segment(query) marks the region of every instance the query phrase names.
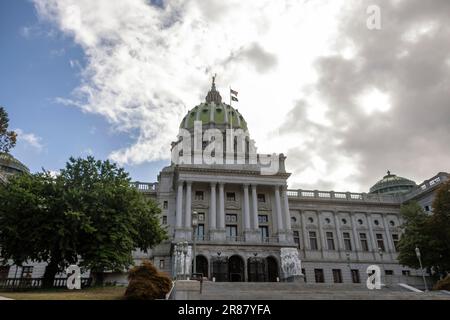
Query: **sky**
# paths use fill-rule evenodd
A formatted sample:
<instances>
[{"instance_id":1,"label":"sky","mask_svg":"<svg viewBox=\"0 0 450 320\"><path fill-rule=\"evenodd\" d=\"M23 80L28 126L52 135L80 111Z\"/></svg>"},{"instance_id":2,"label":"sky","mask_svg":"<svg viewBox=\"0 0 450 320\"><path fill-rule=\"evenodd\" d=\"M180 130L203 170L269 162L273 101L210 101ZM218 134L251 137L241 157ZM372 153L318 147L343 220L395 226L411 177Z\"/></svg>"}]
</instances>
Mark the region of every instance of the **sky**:
<instances>
[{"instance_id":1,"label":"sky","mask_svg":"<svg viewBox=\"0 0 450 320\"><path fill-rule=\"evenodd\" d=\"M230 87L239 92L239 103L234 105L246 119L251 136L256 142L259 153L285 153L290 188L365 192L389 170L419 183L441 171L448 171L450 160L450 25L450 0L317 0L181 1L35 0L31 1L3 0L0 4L0 103L10 115L10 127L19 133L18 143L12 153L34 172L43 169L56 171L63 167L68 158L91 155L101 159L110 159L124 166L134 180L154 182L161 168L169 163L171 141L175 140L179 124L188 110L204 101L213 74L217 74L216 83L218 89L225 98ZM379 28L369 28L367 22L373 18L373 4L379 9Z\"/></svg>"}]
</instances>

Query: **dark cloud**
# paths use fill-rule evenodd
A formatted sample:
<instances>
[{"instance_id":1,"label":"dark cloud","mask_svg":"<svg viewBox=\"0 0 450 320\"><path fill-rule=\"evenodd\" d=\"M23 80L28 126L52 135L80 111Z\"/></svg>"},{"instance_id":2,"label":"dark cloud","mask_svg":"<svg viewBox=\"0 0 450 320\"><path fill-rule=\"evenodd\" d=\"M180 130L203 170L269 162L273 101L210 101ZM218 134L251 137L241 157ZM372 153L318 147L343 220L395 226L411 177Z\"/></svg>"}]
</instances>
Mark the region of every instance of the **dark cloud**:
<instances>
[{"instance_id":1,"label":"dark cloud","mask_svg":"<svg viewBox=\"0 0 450 320\"><path fill-rule=\"evenodd\" d=\"M257 43L253 43L248 46L242 48L236 52L233 52L224 63L225 65L234 62L241 62L243 61L251 65L255 68L258 73L264 73L276 66L278 61L276 55L271 53L267 51Z\"/></svg>"},{"instance_id":2,"label":"dark cloud","mask_svg":"<svg viewBox=\"0 0 450 320\"><path fill-rule=\"evenodd\" d=\"M297 174L311 164L308 155L314 152L326 161L328 169L332 170L337 155L353 159L358 165L359 174L351 178L365 191L389 169L395 173L414 179L418 183L440 171L449 171L450 157L450 29L450 0L425 1L421 0L389 1L375 1L381 8L382 18L382 30L369 30L366 26L366 9L373 1L363 1L346 15L341 26L341 37L336 41L338 49L351 42L357 53L351 60L338 55L322 57L315 62L319 78L315 88L328 109L326 116L332 121L332 126L322 127L308 120L304 109L314 106L307 99L298 103L290 113L281 131L314 137L306 140L303 145L288 152L288 162L295 161L291 167ZM390 95L391 109L387 112L375 112L369 115L357 105L355 98L369 88L375 88ZM333 182L321 176L317 188L328 188Z\"/></svg>"}]
</instances>

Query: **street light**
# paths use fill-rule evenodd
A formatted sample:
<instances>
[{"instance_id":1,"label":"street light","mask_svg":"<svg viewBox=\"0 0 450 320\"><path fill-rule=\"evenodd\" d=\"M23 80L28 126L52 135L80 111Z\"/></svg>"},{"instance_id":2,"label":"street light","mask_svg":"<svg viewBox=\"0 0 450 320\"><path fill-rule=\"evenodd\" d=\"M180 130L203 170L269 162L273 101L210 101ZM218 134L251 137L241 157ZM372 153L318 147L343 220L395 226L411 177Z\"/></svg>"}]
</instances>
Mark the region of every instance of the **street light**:
<instances>
[{"instance_id":1,"label":"street light","mask_svg":"<svg viewBox=\"0 0 450 320\"><path fill-rule=\"evenodd\" d=\"M197 273L196 264L196 242L197 234L196 232L198 224L198 213L197 211L193 211L192 216L193 238L193 274L195 274Z\"/></svg>"},{"instance_id":2,"label":"street light","mask_svg":"<svg viewBox=\"0 0 450 320\"><path fill-rule=\"evenodd\" d=\"M428 289L424 273L421 260L421 254L420 250L416 244L415 252L417 257L418 258L421 270L424 283L425 287L425 291L428 291Z\"/></svg>"}]
</instances>

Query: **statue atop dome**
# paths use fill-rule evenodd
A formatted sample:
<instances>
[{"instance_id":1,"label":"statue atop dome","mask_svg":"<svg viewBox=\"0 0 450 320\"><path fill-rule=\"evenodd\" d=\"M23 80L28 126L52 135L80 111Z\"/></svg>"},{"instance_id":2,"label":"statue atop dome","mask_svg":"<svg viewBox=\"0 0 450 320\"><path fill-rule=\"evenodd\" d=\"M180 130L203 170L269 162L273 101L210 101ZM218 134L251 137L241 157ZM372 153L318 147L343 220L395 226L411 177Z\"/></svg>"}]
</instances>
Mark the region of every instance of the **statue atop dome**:
<instances>
[{"instance_id":1,"label":"statue atop dome","mask_svg":"<svg viewBox=\"0 0 450 320\"><path fill-rule=\"evenodd\" d=\"M220 94L216 89L215 83L216 73L212 78L212 85L211 89L208 93L206 97L206 101L207 103L216 102L214 103L219 104L222 102L222 98Z\"/></svg>"}]
</instances>

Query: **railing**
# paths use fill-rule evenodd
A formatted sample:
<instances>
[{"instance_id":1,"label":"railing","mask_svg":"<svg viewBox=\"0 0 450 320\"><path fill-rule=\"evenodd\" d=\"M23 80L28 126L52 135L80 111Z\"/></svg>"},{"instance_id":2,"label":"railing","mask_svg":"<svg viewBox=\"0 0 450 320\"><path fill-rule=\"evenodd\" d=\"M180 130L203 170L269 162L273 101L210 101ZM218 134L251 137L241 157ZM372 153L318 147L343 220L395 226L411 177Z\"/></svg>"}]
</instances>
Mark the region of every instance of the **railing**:
<instances>
[{"instance_id":1,"label":"railing","mask_svg":"<svg viewBox=\"0 0 450 320\"><path fill-rule=\"evenodd\" d=\"M43 282L43 278L6 278L4 279L0 279L0 289L11 290L24 290L37 289L42 288ZM53 284L53 288L63 288L67 286L67 278L55 278ZM92 282L92 278L81 278L81 287L89 287Z\"/></svg>"},{"instance_id":2,"label":"railing","mask_svg":"<svg viewBox=\"0 0 450 320\"><path fill-rule=\"evenodd\" d=\"M415 197L420 194L425 192L448 180L449 178L448 174L443 173L439 173L439 174L435 176L430 179L425 181L412 191L404 196L404 200L409 200Z\"/></svg>"},{"instance_id":3,"label":"railing","mask_svg":"<svg viewBox=\"0 0 450 320\"><path fill-rule=\"evenodd\" d=\"M142 192L148 192L157 191L157 189L158 183L147 183L137 182L133 182L129 185L132 187L134 187L138 190Z\"/></svg>"},{"instance_id":4,"label":"railing","mask_svg":"<svg viewBox=\"0 0 450 320\"><path fill-rule=\"evenodd\" d=\"M287 193L288 197L292 198L313 199L331 199L351 201L372 202L396 203L400 202L399 201L398 197L390 195L383 195L362 193L340 192L329 191L307 190L300 190L288 190Z\"/></svg>"}]
</instances>

